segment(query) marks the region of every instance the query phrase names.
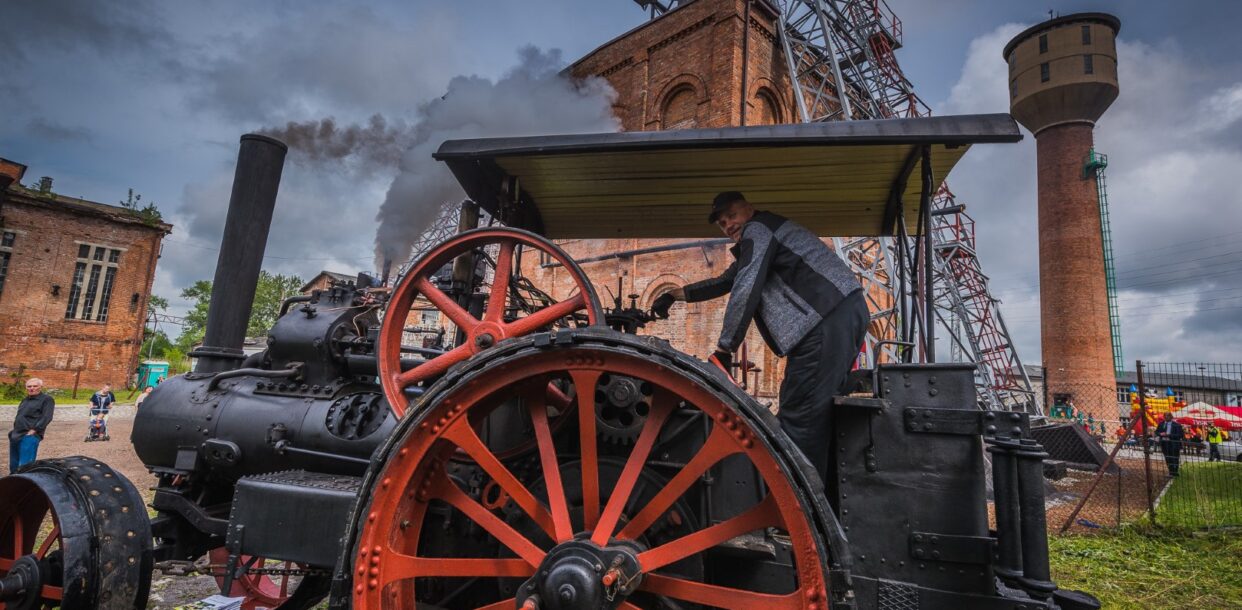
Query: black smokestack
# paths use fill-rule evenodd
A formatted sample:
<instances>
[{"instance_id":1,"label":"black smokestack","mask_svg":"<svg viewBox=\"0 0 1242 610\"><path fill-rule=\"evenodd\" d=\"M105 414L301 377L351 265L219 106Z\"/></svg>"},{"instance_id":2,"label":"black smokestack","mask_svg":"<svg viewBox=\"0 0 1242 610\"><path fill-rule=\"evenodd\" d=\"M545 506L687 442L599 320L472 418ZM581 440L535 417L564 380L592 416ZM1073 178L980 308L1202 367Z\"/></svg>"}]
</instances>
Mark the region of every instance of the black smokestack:
<instances>
[{"instance_id":1,"label":"black smokestack","mask_svg":"<svg viewBox=\"0 0 1242 610\"><path fill-rule=\"evenodd\" d=\"M288 148L284 143L269 137L255 134L248 134L241 137L234 181L213 286L203 344L190 355L198 358L195 373L212 373L235 368L243 358L242 347L255 294L285 158Z\"/></svg>"}]
</instances>

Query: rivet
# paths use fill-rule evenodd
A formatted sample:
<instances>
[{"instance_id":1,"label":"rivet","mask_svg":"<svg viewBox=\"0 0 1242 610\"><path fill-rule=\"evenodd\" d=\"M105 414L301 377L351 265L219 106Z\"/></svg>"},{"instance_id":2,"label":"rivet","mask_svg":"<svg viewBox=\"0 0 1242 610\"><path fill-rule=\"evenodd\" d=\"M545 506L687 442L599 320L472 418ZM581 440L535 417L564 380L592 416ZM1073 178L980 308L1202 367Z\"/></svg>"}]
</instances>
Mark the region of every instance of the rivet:
<instances>
[{"instance_id":1,"label":"rivet","mask_svg":"<svg viewBox=\"0 0 1242 610\"><path fill-rule=\"evenodd\" d=\"M368 584L371 589L374 589L378 587L378 580L374 578L372 578L369 582Z\"/></svg>"},{"instance_id":2,"label":"rivet","mask_svg":"<svg viewBox=\"0 0 1242 610\"><path fill-rule=\"evenodd\" d=\"M372 567L370 570L370 574L373 576L378 576L379 571L379 567Z\"/></svg>"}]
</instances>

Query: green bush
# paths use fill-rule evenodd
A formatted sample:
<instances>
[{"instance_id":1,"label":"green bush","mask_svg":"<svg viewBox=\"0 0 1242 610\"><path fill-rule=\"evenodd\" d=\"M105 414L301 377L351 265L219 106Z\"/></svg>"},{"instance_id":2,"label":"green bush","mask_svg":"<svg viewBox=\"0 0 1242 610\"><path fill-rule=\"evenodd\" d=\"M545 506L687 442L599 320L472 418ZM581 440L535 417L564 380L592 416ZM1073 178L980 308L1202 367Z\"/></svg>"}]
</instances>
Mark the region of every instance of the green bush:
<instances>
[{"instance_id":1,"label":"green bush","mask_svg":"<svg viewBox=\"0 0 1242 610\"><path fill-rule=\"evenodd\" d=\"M25 389L25 382L29 377L26 373L26 368L24 364L20 364L17 369L9 374L12 382L0 384L0 400L13 401L20 401L26 396Z\"/></svg>"}]
</instances>

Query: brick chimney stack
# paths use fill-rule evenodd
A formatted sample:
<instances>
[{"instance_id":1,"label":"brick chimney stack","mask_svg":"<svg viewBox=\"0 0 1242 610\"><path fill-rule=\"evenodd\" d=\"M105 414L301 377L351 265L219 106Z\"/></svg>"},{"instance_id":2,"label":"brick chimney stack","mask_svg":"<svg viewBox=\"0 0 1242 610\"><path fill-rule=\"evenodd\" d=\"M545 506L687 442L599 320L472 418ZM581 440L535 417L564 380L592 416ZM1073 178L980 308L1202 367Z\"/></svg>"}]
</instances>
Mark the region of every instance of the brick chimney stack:
<instances>
[{"instance_id":1,"label":"brick chimney stack","mask_svg":"<svg viewBox=\"0 0 1242 610\"><path fill-rule=\"evenodd\" d=\"M1039 257L1040 263L1041 344L1048 394L1054 398L1072 398L1079 409L1099 419L1114 420L1118 418L1099 202L1095 181L1084 175L1083 167L1093 147L1093 125L1119 94L1115 39L1120 26L1118 18L1104 13L1081 13L1053 19L1025 30L1008 43L1003 53L1008 65L1012 115L1035 135L1037 144Z\"/></svg>"}]
</instances>

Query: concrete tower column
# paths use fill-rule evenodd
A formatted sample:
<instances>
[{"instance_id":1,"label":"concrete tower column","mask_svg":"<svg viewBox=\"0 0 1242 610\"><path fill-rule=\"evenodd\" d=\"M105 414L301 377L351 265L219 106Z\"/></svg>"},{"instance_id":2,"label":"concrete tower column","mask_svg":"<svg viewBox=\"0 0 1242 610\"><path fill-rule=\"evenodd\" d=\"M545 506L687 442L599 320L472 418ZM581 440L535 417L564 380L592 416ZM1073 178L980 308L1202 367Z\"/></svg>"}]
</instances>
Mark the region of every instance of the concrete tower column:
<instances>
[{"instance_id":1,"label":"concrete tower column","mask_svg":"<svg viewBox=\"0 0 1242 610\"><path fill-rule=\"evenodd\" d=\"M1115 420L1118 416L1098 193L1095 181L1082 170L1093 145L1093 125L1118 95L1115 42L1119 20L1103 13L1083 13L1053 19L1023 31L1006 46L1004 56L1009 65L1011 111L1015 118L1034 134L1037 142L1041 344L1049 397L1071 397L1077 407L1099 419Z\"/></svg>"}]
</instances>

